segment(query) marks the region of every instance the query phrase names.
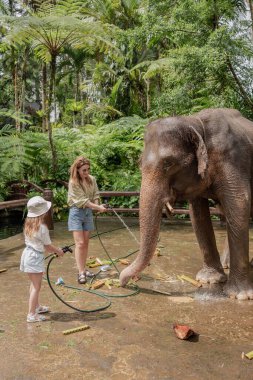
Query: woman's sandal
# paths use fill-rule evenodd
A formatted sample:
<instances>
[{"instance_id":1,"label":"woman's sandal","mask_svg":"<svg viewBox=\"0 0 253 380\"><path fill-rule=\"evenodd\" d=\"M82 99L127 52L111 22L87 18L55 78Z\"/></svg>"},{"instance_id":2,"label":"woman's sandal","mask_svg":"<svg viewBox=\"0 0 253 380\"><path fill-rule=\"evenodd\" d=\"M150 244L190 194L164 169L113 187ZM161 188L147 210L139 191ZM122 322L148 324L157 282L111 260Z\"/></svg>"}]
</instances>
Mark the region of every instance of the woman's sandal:
<instances>
[{"instance_id":1,"label":"woman's sandal","mask_svg":"<svg viewBox=\"0 0 253 380\"><path fill-rule=\"evenodd\" d=\"M36 314L40 314L47 313L49 312L49 308L50 307L46 306L39 305L36 309L36 311L35 309Z\"/></svg>"},{"instance_id":2,"label":"woman's sandal","mask_svg":"<svg viewBox=\"0 0 253 380\"><path fill-rule=\"evenodd\" d=\"M36 314L28 314L27 317L27 321L28 323L41 322L46 320L45 316L40 315Z\"/></svg>"},{"instance_id":3,"label":"woman's sandal","mask_svg":"<svg viewBox=\"0 0 253 380\"><path fill-rule=\"evenodd\" d=\"M78 275L78 283L81 284L85 284L86 282L86 274L87 273L83 272L79 274Z\"/></svg>"}]
</instances>

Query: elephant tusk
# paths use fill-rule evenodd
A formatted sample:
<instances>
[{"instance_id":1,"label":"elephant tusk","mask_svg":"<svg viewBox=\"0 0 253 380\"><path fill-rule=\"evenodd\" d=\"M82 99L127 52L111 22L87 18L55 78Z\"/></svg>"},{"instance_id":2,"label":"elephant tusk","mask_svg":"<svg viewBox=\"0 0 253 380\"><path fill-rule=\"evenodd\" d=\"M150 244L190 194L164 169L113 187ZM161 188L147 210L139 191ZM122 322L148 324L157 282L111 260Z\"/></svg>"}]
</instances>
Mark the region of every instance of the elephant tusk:
<instances>
[{"instance_id":1,"label":"elephant tusk","mask_svg":"<svg viewBox=\"0 0 253 380\"><path fill-rule=\"evenodd\" d=\"M170 213L173 214L174 213L174 209L173 208L169 202L166 202L165 204Z\"/></svg>"}]
</instances>

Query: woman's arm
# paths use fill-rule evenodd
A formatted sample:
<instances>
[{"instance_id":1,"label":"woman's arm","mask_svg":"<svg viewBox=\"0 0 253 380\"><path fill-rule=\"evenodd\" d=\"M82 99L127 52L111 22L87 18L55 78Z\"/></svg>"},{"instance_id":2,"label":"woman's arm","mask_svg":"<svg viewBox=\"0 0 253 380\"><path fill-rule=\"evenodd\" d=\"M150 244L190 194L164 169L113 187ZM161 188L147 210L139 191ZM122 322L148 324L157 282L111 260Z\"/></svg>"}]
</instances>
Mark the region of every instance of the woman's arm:
<instances>
[{"instance_id":1,"label":"woman's arm","mask_svg":"<svg viewBox=\"0 0 253 380\"><path fill-rule=\"evenodd\" d=\"M87 203L86 201L85 207L90 208L95 211L101 212L105 212L107 211L106 207L102 204L101 205L94 203L90 201L88 201Z\"/></svg>"}]
</instances>

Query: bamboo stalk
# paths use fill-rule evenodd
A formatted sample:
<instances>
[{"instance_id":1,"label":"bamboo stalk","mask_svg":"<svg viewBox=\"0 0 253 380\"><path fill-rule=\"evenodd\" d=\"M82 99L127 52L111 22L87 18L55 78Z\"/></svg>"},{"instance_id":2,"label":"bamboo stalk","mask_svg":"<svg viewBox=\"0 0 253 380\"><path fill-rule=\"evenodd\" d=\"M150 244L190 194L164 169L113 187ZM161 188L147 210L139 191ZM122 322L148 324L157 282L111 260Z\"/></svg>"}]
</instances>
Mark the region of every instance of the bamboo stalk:
<instances>
[{"instance_id":1,"label":"bamboo stalk","mask_svg":"<svg viewBox=\"0 0 253 380\"><path fill-rule=\"evenodd\" d=\"M181 276L178 275L177 277L181 280L187 281L188 282L197 287L201 287L202 285L202 284L195 280L185 275L181 275Z\"/></svg>"},{"instance_id":2,"label":"bamboo stalk","mask_svg":"<svg viewBox=\"0 0 253 380\"><path fill-rule=\"evenodd\" d=\"M91 327L87 325L85 325L75 328L73 328L68 330L64 330L63 333L65 335L66 335L77 332L89 329Z\"/></svg>"}]
</instances>

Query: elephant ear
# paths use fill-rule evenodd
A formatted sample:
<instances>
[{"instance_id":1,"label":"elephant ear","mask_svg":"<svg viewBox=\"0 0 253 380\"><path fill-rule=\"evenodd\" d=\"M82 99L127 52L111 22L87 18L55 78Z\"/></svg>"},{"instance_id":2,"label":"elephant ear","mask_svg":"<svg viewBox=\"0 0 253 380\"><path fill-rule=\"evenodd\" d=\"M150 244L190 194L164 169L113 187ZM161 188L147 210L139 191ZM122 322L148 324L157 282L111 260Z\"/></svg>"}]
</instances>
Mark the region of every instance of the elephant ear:
<instances>
[{"instance_id":1,"label":"elephant ear","mask_svg":"<svg viewBox=\"0 0 253 380\"><path fill-rule=\"evenodd\" d=\"M196 146L196 154L198 162L198 173L201 177L202 179L204 178L207 167L208 162L208 158L206 146L201 136L193 126L190 126L191 132L191 136L193 141Z\"/></svg>"}]
</instances>

